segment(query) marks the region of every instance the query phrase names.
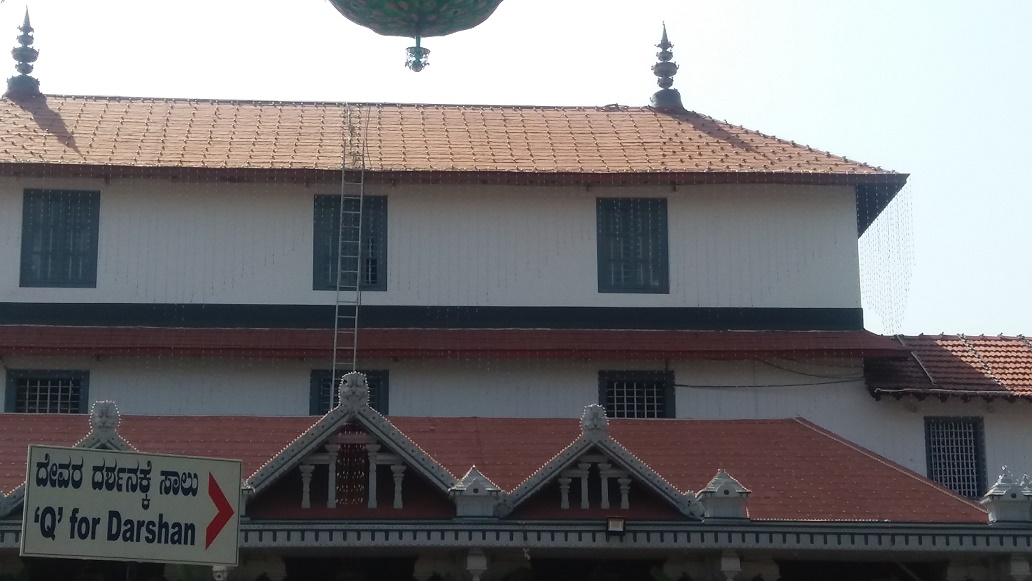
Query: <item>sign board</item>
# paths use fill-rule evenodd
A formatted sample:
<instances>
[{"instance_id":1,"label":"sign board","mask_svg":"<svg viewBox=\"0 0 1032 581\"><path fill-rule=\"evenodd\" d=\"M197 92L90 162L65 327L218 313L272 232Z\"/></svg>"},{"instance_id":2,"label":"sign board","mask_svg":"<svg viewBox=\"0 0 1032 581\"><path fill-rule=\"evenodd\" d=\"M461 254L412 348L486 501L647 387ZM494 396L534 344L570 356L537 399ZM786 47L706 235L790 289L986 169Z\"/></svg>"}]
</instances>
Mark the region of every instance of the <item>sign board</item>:
<instances>
[{"instance_id":1,"label":"sign board","mask_svg":"<svg viewBox=\"0 0 1032 581\"><path fill-rule=\"evenodd\" d=\"M238 558L239 508L241 476L240 461L75 448L29 446L20 554L24 556L76 558L235 566Z\"/></svg>"}]
</instances>

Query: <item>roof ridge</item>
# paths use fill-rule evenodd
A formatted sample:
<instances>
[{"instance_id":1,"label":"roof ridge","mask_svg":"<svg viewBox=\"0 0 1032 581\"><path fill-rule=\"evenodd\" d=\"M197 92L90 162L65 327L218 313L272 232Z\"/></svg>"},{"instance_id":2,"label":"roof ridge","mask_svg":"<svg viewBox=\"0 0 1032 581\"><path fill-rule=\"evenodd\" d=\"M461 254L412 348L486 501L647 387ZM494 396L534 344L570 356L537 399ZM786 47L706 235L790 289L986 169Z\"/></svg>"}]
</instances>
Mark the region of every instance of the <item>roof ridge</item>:
<instances>
[{"instance_id":1,"label":"roof ridge","mask_svg":"<svg viewBox=\"0 0 1032 581\"><path fill-rule=\"evenodd\" d=\"M181 103L243 104L264 105L297 105L342 107L347 106L364 106L373 107L388 106L422 108L461 108L529 109L621 111L653 111L652 107L644 106L622 105L614 109L612 105L570 105L548 104L498 104L476 103L441 103L419 102L383 101L313 100L297 99L251 99L204 97L123 96L115 95L59 94L45 94L44 98L51 98L117 102L123 101Z\"/></svg>"},{"instance_id":2,"label":"roof ridge","mask_svg":"<svg viewBox=\"0 0 1032 581\"><path fill-rule=\"evenodd\" d=\"M896 463L870 450L821 427L814 423L802 417L795 417L794 421L829 439L846 446L862 454L884 466L894 470L923 485L948 496L982 512L987 512L980 504L949 489L935 483L918 473Z\"/></svg>"}]
</instances>

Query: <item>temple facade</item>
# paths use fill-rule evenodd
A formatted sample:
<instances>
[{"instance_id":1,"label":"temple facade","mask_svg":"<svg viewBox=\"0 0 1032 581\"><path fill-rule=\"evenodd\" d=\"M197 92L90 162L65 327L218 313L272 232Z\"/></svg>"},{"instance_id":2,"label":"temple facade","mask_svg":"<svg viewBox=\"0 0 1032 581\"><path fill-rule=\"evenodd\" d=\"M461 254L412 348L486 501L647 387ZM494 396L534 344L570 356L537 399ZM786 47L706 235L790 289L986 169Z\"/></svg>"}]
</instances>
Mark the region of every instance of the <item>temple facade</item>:
<instances>
[{"instance_id":1,"label":"temple facade","mask_svg":"<svg viewBox=\"0 0 1032 581\"><path fill-rule=\"evenodd\" d=\"M812 579L1025 580L1032 546L1032 452L1027 447L1032 347L1025 338L882 337L863 329L857 241L905 184L907 176L713 119L685 108L673 84L672 46L664 33L655 70L661 88L648 107L535 107L226 101L46 95L32 76L32 28L25 18L18 71L0 105L0 349L6 380L0 424L0 578L196 579L200 575L232 580L475 579L806 581ZM239 561L235 567L19 557L28 446L35 444L224 458L241 461Z\"/></svg>"}]
</instances>

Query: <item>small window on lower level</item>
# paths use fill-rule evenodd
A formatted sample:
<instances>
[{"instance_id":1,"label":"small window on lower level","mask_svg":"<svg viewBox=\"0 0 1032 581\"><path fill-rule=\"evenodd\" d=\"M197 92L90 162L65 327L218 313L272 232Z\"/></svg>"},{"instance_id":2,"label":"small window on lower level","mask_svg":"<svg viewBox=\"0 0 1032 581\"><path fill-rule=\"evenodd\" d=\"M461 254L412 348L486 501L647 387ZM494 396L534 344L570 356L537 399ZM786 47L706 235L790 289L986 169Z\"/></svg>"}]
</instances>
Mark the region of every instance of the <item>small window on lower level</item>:
<instances>
[{"instance_id":1,"label":"small window on lower level","mask_svg":"<svg viewBox=\"0 0 1032 581\"><path fill-rule=\"evenodd\" d=\"M64 413L69 414L86 413L88 404L88 371L15 370L9 370L7 374L7 382L4 408L6 412L23 413Z\"/></svg>"},{"instance_id":2,"label":"small window on lower level","mask_svg":"<svg viewBox=\"0 0 1032 581\"><path fill-rule=\"evenodd\" d=\"M599 402L605 409L608 418L674 418L674 377L672 371L638 371L604 370L599 372Z\"/></svg>"},{"instance_id":3,"label":"small window on lower level","mask_svg":"<svg viewBox=\"0 0 1032 581\"><path fill-rule=\"evenodd\" d=\"M929 478L962 495L972 498L980 497L985 491L986 484L985 473L985 456L982 418L976 417L925 417L927 468Z\"/></svg>"},{"instance_id":4,"label":"small window on lower level","mask_svg":"<svg viewBox=\"0 0 1032 581\"><path fill-rule=\"evenodd\" d=\"M331 382L331 372L327 370L312 370L310 384L310 415L323 415L338 403L336 399L339 382L345 372L338 370L335 380ZM366 375L370 393L370 406L384 415L388 415L388 406L389 386L387 370L359 370Z\"/></svg>"}]
</instances>

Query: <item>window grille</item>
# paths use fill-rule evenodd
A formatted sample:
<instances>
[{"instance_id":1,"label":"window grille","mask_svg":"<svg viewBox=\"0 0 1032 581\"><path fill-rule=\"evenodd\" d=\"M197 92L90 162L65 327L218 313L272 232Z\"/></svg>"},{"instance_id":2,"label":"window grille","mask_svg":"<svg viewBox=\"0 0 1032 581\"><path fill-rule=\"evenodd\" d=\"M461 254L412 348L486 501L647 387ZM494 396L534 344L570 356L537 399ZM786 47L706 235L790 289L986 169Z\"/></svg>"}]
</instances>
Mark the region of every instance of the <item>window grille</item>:
<instances>
[{"instance_id":1,"label":"window grille","mask_svg":"<svg viewBox=\"0 0 1032 581\"><path fill-rule=\"evenodd\" d=\"M668 263L667 199L651 198L598 198L597 203L597 222L598 292L622 292L669 293Z\"/></svg>"},{"instance_id":2,"label":"window grille","mask_svg":"<svg viewBox=\"0 0 1032 581\"><path fill-rule=\"evenodd\" d=\"M318 290L336 290L337 280L339 238L338 226L342 216L340 195L320 195L315 197L313 249L313 289ZM362 205L362 240L358 274L362 290L386 290L386 245L387 227L386 198L381 196L365 196ZM359 207L357 198L345 198L344 227L343 235L350 240L356 239L359 225L357 218ZM354 288L356 273L341 272L341 288Z\"/></svg>"},{"instance_id":3,"label":"window grille","mask_svg":"<svg viewBox=\"0 0 1032 581\"><path fill-rule=\"evenodd\" d=\"M34 413L67 414L84 413L87 402L88 373L83 371L68 372L30 371L10 371L8 377L7 410L17 413Z\"/></svg>"},{"instance_id":4,"label":"window grille","mask_svg":"<svg viewBox=\"0 0 1032 581\"><path fill-rule=\"evenodd\" d=\"M20 287L63 287L96 288L99 221L99 192L48 190L26 190L24 194L21 256Z\"/></svg>"},{"instance_id":5,"label":"window grille","mask_svg":"<svg viewBox=\"0 0 1032 581\"><path fill-rule=\"evenodd\" d=\"M339 371L335 381L330 381L330 370L312 370L311 375L311 390L310 415L322 415L329 411L336 403L337 391L340 379L347 371ZM388 412L389 375L387 370L359 371L366 375L370 393L370 406L385 416Z\"/></svg>"},{"instance_id":6,"label":"window grille","mask_svg":"<svg viewBox=\"0 0 1032 581\"><path fill-rule=\"evenodd\" d=\"M665 418L674 417L673 373L669 371L599 371L599 395L600 403L605 409L608 418Z\"/></svg>"},{"instance_id":7,"label":"window grille","mask_svg":"<svg viewBox=\"0 0 1032 581\"><path fill-rule=\"evenodd\" d=\"M973 498L981 496L985 490L985 476L983 426L981 418L961 417L926 417L925 422L928 477L959 494Z\"/></svg>"}]
</instances>

